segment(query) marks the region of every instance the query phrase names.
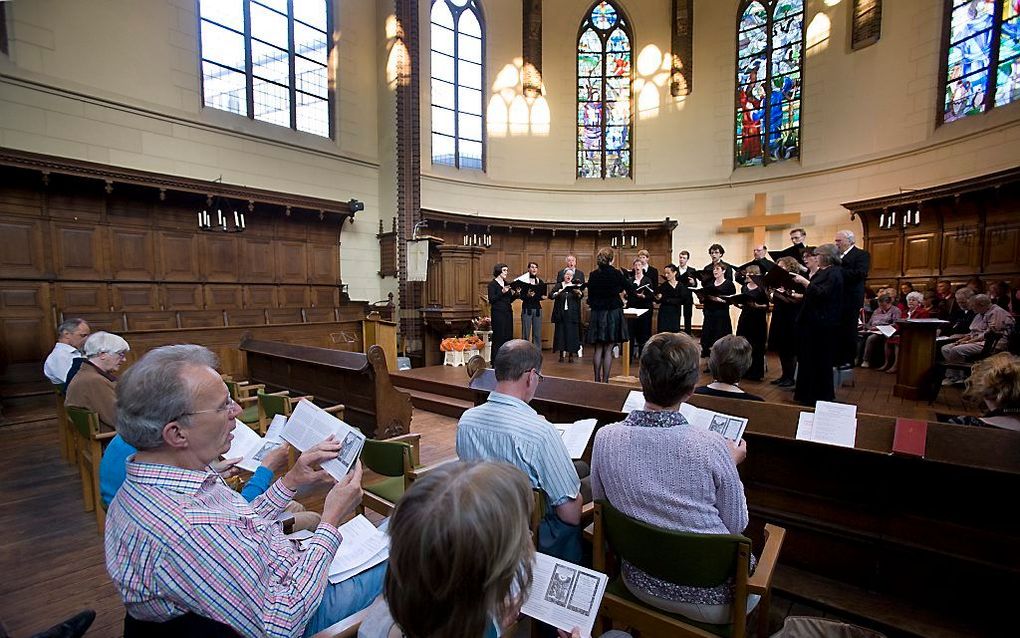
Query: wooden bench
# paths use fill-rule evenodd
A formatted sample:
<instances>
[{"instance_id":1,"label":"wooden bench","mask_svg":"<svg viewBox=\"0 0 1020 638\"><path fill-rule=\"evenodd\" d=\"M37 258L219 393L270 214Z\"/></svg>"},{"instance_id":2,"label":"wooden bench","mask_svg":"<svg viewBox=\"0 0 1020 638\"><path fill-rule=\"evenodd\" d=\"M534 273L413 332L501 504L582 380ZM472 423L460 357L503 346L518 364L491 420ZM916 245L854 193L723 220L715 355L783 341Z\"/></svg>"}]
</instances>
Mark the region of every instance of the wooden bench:
<instances>
[{"instance_id":1,"label":"wooden bench","mask_svg":"<svg viewBox=\"0 0 1020 638\"><path fill-rule=\"evenodd\" d=\"M240 343L240 350L246 355L249 380L276 389L284 389L300 394L311 394L324 402L345 404L345 421L359 428L370 438L388 438L409 433L412 414L410 395L394 387L391 382L382 349L377 346L370 347L368 354L277 342L246 339Z\"/></svg>"}]
</instances>

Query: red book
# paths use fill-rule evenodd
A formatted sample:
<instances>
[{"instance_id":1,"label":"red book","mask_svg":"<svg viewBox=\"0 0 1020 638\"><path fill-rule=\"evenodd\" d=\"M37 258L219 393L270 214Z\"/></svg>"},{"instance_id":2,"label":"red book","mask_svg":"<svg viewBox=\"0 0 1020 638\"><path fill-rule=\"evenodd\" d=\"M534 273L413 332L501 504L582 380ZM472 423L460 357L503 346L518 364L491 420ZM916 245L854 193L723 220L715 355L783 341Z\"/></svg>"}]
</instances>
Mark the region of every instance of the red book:
<instances>
[{"instance_id":1,"label":"red book","mask_svg":"<svg viewBox=\"0 0 1020 638\"><path fill-rule=\"evenodd\" d=\"M922 420L896 418L894 437L892 449L894 453L924 457L926 448L927 422Z\"/></svg>"}]
</instances>

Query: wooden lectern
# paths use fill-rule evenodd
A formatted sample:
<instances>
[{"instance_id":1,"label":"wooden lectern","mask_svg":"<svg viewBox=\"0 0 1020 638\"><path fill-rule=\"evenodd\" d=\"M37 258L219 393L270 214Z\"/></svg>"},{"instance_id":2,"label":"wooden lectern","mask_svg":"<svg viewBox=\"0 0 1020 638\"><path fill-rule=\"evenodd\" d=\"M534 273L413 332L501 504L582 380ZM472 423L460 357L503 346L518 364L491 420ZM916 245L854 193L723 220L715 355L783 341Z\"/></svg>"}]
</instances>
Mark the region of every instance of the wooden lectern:
<instances>
[{"instance_id":1,"label":"wooden lectern","mask_svg":"<svg viewBox=\"0 0 1020 638\"><path fill-rule=\"evenodd\" d=\"M425 365L437 365L442 363L439 345L443 338L451 336L463 336L473 333L472 319L482 313L478 293L479 285L489 279L480 262L486 248L474 246L431 244L430 248L425 300L426 306L421 313L426 326L425 337Z\"/></svg>"},{"instance_id":2,"label":"wooden lectern","mask_svg":"<svg viewBox=\"0 0 1020 638\"><path fill-rule=\"evenodd\" d=\"M936 335L939 328L948 325L947 321L936 319L920 319L916 320L901 320L896 322L900 338L899 351L897 362L897 378L892 395L902 398L914 400L931 398L926 396L930 391L930 376L934 367L936 354Z\"/></svg>"},{"instance_id":3,"label":"wooden lectern","mask_svg":"<svg viewBox=\"0 0 1020 638\"><path fill-rule=\"evenodd\" d=\"M362 321L363 339L363 353L367 355L372 345L378 345L384 352L388 370L397 371L397 323L382 319L378 312L372 312Z\"/></svg>"}]
</instances>

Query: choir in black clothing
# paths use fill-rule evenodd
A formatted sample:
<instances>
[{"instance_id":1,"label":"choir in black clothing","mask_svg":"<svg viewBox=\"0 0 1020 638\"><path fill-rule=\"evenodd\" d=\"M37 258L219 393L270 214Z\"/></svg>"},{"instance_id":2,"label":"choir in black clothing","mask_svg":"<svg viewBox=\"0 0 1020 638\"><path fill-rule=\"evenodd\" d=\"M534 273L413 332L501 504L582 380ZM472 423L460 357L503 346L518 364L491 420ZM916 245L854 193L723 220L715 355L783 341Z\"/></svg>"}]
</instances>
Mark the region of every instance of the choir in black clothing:
<instances>
[{"instance_id":1,"label":"choir in black clothing","mask_svg":"<svg viewBox=\"0 0 1020 638\"><path fill-rule=\"evenodd\" d=\"M808 253L807 260L810 273L810 279L794 274L795 280L806 289L796 323L799 341L797 378L794 398L799 402L808 405L814 405L817 400L832 401L835 395L834 391L833 372L841 330L841 312L843 304L843 275L836 247L832 244L825 244Z\"/></svg>"},{"instance_id":2,"label":"choir in black clothing","mask_svg":"<svg viewBox=\"0 0 1020 638\"><path fill-rule=\"evenodd\" d=\"M688 335L692 335L693 295L692 290L698 287L699 273L694 268L687 265L690 257L689 251L684 250L679 253L677 263L676 277L679 284L683 289L681 307L684 323L683 329Z\"/></svg>"},{"instance_id":3,"label":"choir in black clothing","mask_svg":"<svg viewBox=\"0 0 1020 638\"><path fill-rule=\"evenodd\" d=\"M595 381L608 383L611 371L613 346L617 346L629 339L628 327L623 315L623 305L622 294L627 288L627 281L623 274L612 265L615 254L611 248L601 248L597 255L597 267L590 275L588 281L588 297L587 302L590 308L589 324L585 342L593 345L593 362Z\"/></svg>"},{"instance_id":4,"label":"choir in black clothing","mask_svg":"<svg viewBox=\"0 0 1020 638\"><path fill-rule=\"evenodd\" d=\"M630 333L633 357L639 357L641 350L651 335L652 317L652 309L657 282L645 270L654 271L639 257L633 261L633 268L627 279L627 307L637 309L648 309L642 315L629 320ZM665 331L661 324L661 310L659 332Z\"/></svg>"},{"instance_id":5,"label":"choir in black clothing","mask_svg":"<svg viewBox=\"0 0 1020 638\"><path fill-rule=\"evenodd\" d=\"M803 299L803 288L794 284L774 289L772 295L773 308L768 337L768 348L776 353L780 359L781 375L771 383L784 387L792 387L795 381L797 342L796 320L800 310L800 304ZM786 256L779 259L777 266L791 273L799 272L800 262L791 256Z\"/></svg>"},{"instance_id":6,"label":"choir in black clothing","mask_svg":"<svg viewBox=\"0 0 1020 638\"><path fill-rule=\"evenodd\" d=\"M755 283L754 278L760 276L760 271L757 265L751 265L745 269L746 277L742 292L749 299L744 303L740 305L741 311L737 326L736 334L746 338L752 347L750 368L744 373L744 377L753 380L763 380L765 373L765 354L767 335L767 313L769 306L769 297L764 287Z\"/></svg>"},{"instance_id":7,"label":"choir in black clothing","mask_svg":"<svg viewBox=\"0 0 1020 638\"><path fill-rule=\"evenodd\" d=\"M681 310L686 298L691 295L690 291L677 280L677 266L670 264L664 267L664 275L667 280L658 285L654 299L659 303L658 332L680 332L680 318Z\"/></svg>"},{"instance_id":8,"label":"choir in black clothing","mask_svg":"<svg viewBox=\"0 0 1020 638\"><path fill-rule=\"evenodd\" d=\"M704 280L704 285L699 296L703 302L703 323L701 339L702 356L707 358L714 343L718 339L733 332L728 303L721 298L737 293L732 279L725 278L727 266L722 263L716 263L712 268L713 280Z\"/></svg>"},{"instance_id":9,"label":"choir in black clothing","mask_svg":"<svg viewBox=\"0 0 1020 638\"><path fill-rule=\"evenodd\" d=\"M493 268L493 279L488 286L488 296L491 309L492 334L491 339L491 359L495 359L496 354L502 345L513 338L513 316L512 303L516 296L514 292L508 285L508 266L504 263L497 263Z\"/></svg>"},{"instance_id":10,"label":"choir in black clothing","mask_svg":"<svg viewBox=\"0 0 1020 638\"><path fill-rule=\"evenodd\" d=\"M734 269L732 265L722 260L725 250L720 244L712 244L709 249L709 255L712 261L702 269L701 276L702 280L711 280L714 276L712 270L718 264L723 266L725 279L732 282L734 278Z\"/></svg>"},{"instance_id":11,"label":"choir in black clothing","mask_svg":"<svg viewBox=\"0 0 1020 638\"><path fill-rule=\"evenodd\" d=\"M563 362L566 356L571 364L580 346L580 306L583 293L580 289L578 284L573 281L574 269L566 269L563 275L563 280L554 286L550 295L554 302L552 317L555 329L553 347L555 352L559 352L559 361Z\"/></svg>"}]
</instances>

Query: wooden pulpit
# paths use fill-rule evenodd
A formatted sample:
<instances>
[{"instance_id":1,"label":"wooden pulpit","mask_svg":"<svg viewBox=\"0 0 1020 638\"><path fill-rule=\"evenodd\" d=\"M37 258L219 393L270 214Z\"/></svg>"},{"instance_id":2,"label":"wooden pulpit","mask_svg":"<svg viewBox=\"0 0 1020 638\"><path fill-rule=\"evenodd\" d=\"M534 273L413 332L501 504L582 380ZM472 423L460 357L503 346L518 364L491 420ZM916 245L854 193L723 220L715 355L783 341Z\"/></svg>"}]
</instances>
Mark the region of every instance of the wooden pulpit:
<instances>
[{"instance_id":1,"label":"wooden pulpit","mask_svg":"<svg viewBox=\"0 0 1020 638\"><path fill-rule=\"evenodd\" d=\"M367 355L371 346L378 345L384 352L388 370L397 371L397 322L383 320L378 312L372 312L362 321L363 337L363 353Z\"/></svg>"},{"instance_id":2,"label":"wooden pulpit","mask_svg":"<svg viewBox=\"0 0 1020 638\"><path fill-rule=\"evenodd\" d=\"M477 293L480 282L488 280L488 273L481 267L481 257L486 249L479 246L450 245L436 243L430 245L425 304L421 314L426 325L425 338L425 365L437 365L442 363L439 344L443 338L450 336L464 336L473 332L472 319L481 314L480 301Z\"/></svg>"},{"instance_id":3,"label":"wooden pulpit","mask_svg":"<svg viewBox=\"0 0 1020 638\"><path fill-rule=\"evenodd\" d=\"M936 319L919 319L917 320L901 320L896 322L900 338L899 351L896 364L897 368L897 377L893 392L894 396L912 400L927 399L931 389L930 378L934 367L936 354L936 335L939 328L949 323L947 321Z\"/></svg>"}]
</instances>

